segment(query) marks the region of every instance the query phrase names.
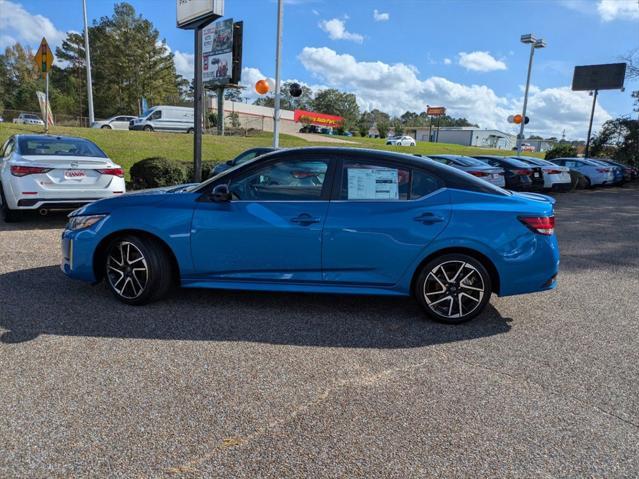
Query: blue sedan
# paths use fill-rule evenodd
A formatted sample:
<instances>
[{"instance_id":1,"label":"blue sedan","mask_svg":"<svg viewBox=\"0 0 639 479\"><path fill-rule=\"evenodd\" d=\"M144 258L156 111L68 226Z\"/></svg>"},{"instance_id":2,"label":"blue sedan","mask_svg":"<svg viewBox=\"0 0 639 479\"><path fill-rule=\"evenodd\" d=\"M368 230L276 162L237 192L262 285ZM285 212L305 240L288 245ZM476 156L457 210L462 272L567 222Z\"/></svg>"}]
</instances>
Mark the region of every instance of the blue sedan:
<instances>
[{"instance_id":1,"label":"blue sedan","mask_svg":"<svg viewBox=\"0 0 639 479\"><path fill-rule=\"evenodd\" d=\"M511 193L454 168L414 156L376 150L337 148L306 148L275 151L190 188L159 190L98 201L73 212L62 236L62 270L70 277L94 283L104 280L117 299L136 306L164 297L175 283L188 288L205 288L407 296L413 295L431 318L446 323L462 323L481 313L493 293L504 296L554 289L560 256L554 231L553 199L536 193Z\"/></svg>"}]
</instances>

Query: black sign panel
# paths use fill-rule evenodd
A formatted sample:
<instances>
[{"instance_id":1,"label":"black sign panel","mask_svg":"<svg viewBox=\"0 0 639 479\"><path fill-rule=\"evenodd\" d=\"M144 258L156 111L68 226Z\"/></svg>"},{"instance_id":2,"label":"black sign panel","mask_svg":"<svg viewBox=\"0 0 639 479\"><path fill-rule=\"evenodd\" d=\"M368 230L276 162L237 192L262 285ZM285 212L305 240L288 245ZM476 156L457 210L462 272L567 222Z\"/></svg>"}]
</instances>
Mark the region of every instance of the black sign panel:
<instances>
[{"instance_id":1,"label":"black sign panel","mask_svg":"<svg viewBox=\"0 0 639 479\"><path fill-rule=\"evenodd\" d=\"M609 64L578 66L575 67L572 86L572 91L581 91L604 90L619 89L623 88L626 67L626 63L617 63L613 64Z\"/></svg>"}]
</instances>

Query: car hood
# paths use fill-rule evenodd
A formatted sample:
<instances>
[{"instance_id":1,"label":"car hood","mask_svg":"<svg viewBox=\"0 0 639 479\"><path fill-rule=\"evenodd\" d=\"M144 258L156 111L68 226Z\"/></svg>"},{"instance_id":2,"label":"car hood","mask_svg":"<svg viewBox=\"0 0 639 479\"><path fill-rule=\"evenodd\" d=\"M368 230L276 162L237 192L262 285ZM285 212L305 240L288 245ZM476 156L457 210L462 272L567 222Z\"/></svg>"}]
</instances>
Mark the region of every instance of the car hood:
<instances>
[{"instance_id":1,"label":"car hood","mask_svg":"<svg viewBox=\"0 0 639 479\"><path fill-rule=\"evenodd\" d=\"M106 214L110 213L115 209L130 207L151 206L155 205L167 199L174 194L185 194L190 193L182 188L189 185L180 185L178 186L173 186L143 190L132 192L112 198L103 199L93 202L70 213L69 216L73 216L97 214Z\"/></svg>"}]
</instances>

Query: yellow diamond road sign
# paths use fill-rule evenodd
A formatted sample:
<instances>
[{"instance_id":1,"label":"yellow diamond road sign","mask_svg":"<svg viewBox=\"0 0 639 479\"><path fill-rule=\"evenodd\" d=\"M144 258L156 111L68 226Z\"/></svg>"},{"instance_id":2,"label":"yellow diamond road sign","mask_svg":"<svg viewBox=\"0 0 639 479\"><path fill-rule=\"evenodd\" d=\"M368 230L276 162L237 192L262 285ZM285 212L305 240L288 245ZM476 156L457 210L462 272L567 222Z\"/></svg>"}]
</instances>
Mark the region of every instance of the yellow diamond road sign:
<instances>
[{"instance_id":1,"label":"yellow diamond road sign","mask_svg":"<svg viewBox=\"0 0 639 479\"><path fill-rule=\"evenodd\" d=\"M43 74L47 74L50 70L54 59L53 53L51 51L45 38L43 38L34 59L38 67Z\"/></svg>"}]
</instances>

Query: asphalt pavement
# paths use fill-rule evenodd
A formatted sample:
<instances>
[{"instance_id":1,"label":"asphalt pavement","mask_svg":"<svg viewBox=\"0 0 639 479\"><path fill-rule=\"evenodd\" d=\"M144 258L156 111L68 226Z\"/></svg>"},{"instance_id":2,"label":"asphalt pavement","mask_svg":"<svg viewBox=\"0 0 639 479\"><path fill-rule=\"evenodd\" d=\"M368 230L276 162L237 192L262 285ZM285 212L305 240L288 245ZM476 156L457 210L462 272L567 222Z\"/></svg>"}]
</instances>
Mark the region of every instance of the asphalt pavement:
<instances>
[{"instance_id":1,"label":"asphalt pavement","mask_svg":"<svg viewBox=\"0 0 639 479\"><path fill-rule=\"evenodd\" d=\"M59 239L65 216L32 217L16 225L0 224L0 478L73 477L398 477L639 477L639 185L557 195L557 230L562 255L559 285L555 291L517 297L493 298L486 313L464 326L445 326L425 320L417 304L410 299L181 290L168 300L145 307L128 307L115 301L103 285L93 286L67 279L59 269Z\"/></svg>"}]
</instances>

